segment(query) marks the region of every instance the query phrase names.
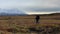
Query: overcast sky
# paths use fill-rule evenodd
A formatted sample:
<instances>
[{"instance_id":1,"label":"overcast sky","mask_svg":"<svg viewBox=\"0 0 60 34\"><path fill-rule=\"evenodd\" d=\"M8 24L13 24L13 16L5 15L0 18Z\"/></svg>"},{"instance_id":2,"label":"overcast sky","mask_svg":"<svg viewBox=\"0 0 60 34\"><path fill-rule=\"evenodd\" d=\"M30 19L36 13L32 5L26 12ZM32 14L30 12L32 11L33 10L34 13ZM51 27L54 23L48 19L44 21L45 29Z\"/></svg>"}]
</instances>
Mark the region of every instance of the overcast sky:
<instances>
[{"instance_id":1,"label":"overcast sky","mask_svg":"<svg viewBox=\"0 0 60 34\"><path fill-rule=\"evenodd\" d=\"M43 8L41 7L46 8L51 8L56 7L60 7L60 0L0 0L0 8L15 8L18 7L16 8L23 7L25 8L26 7L39 7Z\"/></svg>"},{"instance_id":2,"label":"overcast sky","mask_svg":"<svg viewBox=\"0 0 60 34\"><path fill-rule=\"evenodd\" d=\"M35 9L39 9L39 11L43 11L47 11L47 7L48 9L48 11L52 11L53 10L54 11L58 10L56 11L60 11L60 0L0 0L0 8L3 9L7 9L11 8L9 9L16 8L21 10L22 9L28 11L26 10L30 11L34 11L29 9L32 9L30 8L34 9L35 12ZM42 10L40 10L40 9L41 9Z\"/></svg>"}]
</instances>

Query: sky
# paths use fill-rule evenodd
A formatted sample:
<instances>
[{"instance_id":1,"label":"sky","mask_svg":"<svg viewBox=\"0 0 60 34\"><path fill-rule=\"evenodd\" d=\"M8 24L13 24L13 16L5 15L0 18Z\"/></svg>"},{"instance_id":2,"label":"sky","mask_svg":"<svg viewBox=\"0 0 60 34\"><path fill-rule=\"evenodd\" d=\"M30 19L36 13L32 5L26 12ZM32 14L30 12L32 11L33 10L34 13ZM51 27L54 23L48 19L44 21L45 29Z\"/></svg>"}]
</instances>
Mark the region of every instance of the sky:
<instances>
[{"instance_id":1,"label":"sky","mask_svg":"<svg viewBox=\"0 0 60 34\"><path fill-rule=\"evenodd\" d=\"M15 8L23 11L24 12L28 13L31 12L46 12L44 11L51 12L59 12L60 10L60 0L0 0L0 8L3 9L15 9ZM0 10L0 12L1 12L1 11Z\"/></svg>"}]
</instances>

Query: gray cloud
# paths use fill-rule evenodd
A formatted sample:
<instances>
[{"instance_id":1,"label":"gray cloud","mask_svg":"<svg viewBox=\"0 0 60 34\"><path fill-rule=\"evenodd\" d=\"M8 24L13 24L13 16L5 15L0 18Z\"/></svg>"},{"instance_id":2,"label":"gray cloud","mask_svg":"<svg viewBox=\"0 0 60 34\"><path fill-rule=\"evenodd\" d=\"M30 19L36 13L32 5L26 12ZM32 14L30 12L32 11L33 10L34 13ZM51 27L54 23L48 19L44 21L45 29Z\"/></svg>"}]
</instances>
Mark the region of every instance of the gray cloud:
<instances>
[{"instance_id":1,"label":"gray cloud","mask_svg":"<svg viewBox=\"0 0 60 34\"><path fill-rule=\"evenodd\" d=\"M37 11L41 11L39 12L46 11L60 11L60 0L0 0L0 8L5 9L7 9L11 8L9 9L16 8L25 12L32 11L30 12ZM1 12L1 11L0 10L0 12Z\"/></svg>"}]
</instances>

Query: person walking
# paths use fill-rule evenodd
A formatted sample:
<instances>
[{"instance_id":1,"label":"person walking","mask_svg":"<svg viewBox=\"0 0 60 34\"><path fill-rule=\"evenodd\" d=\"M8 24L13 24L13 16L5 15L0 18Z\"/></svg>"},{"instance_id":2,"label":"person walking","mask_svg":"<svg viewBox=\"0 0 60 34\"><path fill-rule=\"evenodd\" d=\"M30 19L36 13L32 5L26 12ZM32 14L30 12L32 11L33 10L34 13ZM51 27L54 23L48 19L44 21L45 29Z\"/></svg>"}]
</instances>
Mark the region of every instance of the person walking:
<instances>
[{"instance_id":1,"label":"person walking","mask_svg":"<svg viewBox=\"0 0 60 34\"><path fill-rule=\"evenodd\" d=\"M36 19L36 24L39 23L39 19L40 19L39 15L36 15L35 21Z\"/></svg>"}]
</instances>

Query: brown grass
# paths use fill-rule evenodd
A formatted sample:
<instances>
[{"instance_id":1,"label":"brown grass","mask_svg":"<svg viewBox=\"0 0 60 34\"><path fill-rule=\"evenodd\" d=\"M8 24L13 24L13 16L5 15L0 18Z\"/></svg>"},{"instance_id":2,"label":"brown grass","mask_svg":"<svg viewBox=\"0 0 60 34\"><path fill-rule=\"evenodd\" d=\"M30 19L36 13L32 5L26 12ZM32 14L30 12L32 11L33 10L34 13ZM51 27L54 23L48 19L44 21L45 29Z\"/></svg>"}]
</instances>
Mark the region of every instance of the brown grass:
<instances>
[{"instance_id":1,"label":"brown grass","mask_svg":"<svg viewBox=\"0 0 60 34\"><path fill-rule=\"evenodd\" d=\"M39 29L39 27L47 29L45 28L46 26L51 27L49 26L54 27L56 27L60 26L60 16L58 15L51 15L49 16L40 16L41 20L40 18L39 24L36 24L35 21L35 16L0 16L0 30L1 34L11 34L15 32L15 34L33 34L31 33L36 34L38 33L36 32L31 32L30 33L29 28L34 28ZM42 34L41 32L40 34Z\"/></svg>"}]
</instances>

